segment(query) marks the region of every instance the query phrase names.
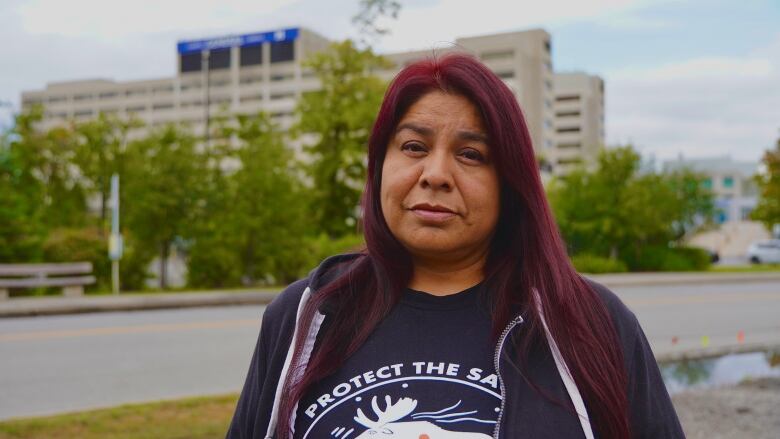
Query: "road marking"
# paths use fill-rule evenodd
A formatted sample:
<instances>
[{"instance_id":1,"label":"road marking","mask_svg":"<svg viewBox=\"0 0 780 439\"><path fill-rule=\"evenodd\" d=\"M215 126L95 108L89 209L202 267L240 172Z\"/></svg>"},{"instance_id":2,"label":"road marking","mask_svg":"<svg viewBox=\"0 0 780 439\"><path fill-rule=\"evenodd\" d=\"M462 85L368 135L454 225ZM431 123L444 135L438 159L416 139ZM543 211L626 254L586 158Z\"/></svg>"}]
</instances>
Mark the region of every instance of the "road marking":
<instances>
[{"instance_id":1,"label":"road marking","mask_svg":"<svg viewBox=\"0 0 780 439\"><path fill-rule=\"evenodd\" d=\"M776 293L746 293L744 294L705 294L655 298L635 299L624 299L626 304L633 307L659 306L668 305L695 304L745 302L752 301L780 301L780 294Z\"/></svg>"},{"instance_id":2,"label":"road marking","mask_svg":"<svg viewBox=\"0 0 780 439\"><path fill-rule=\"evenodd\" d=\"M0 342L7 341L41 340L45 339L122 334L134 334L164 332L173 332L206 329L213 329L243 327L259 327L260 319L239 319L235 320L229 320L205 322L194 322L159 324L151 324L132 326L102 327L64 330L53 330L0 334Z\"/></svg>"}]
</instances>

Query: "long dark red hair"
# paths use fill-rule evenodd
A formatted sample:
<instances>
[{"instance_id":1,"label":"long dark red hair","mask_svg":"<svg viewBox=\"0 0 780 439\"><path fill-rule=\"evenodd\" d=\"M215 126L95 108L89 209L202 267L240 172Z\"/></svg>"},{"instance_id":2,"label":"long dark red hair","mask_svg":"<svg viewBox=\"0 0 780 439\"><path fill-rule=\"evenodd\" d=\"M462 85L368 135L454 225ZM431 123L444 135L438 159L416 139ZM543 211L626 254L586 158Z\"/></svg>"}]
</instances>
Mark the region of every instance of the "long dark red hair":
<instances>
[{"instance_id":1,"label":"long dark red hair","mask_svg":"<svg viewBox=\"0 0 780 439\"><path fill-rule=\"evenodd\" d=\"M571 265L545 195L527 125L514 94L496 75L473 57L463 54L450 54L441 57L421 60L405 67L390 84L372 130L368 147L368 174L363 197L363 226L367 248L364 255L343 268L344 273L315 293L302 314L297 344L301 346L315 312L325 306L330 317L324 333L305 370L292 371L284 378L286 391L282 401L277 432L282 439L290 435L290 418L295 405L313 384L336 371L347 357L353 354L398 301L411 276L412 266L410 255L391 233L383 217L380 202L380 184L385 151L397 124L410 106L428 92L437 90L464 96L472 102L481 114L502 186L500 215L486 269L484 282L490 292L493 310L493 333L496 338L518 310L523 309L529 317L531 334L544 338L536 306L530 306L534 287L539 292L542 308L551 333L556 341L588 408L594 428L600 438L630 438L627 396L627 379L617 335L607 309L593 290ZM295 353L292 364L298 364L300 351Z\"/></svg>"}]
</instances>

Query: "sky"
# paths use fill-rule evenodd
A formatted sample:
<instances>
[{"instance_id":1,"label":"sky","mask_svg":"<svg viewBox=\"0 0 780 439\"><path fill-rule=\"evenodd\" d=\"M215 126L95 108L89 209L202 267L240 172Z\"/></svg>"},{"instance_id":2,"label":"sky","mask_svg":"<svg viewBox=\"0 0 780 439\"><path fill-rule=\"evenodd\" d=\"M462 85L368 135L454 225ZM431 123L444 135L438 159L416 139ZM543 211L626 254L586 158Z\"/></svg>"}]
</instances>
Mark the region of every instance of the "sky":
<instances>
[{"instance_id":1,"label":"sky","mask_svg":"<svg viewBox=\"0 0 780 439\"><path fill-rule=\"evenodd\" d=\"M461 37L542 27L552 35L554 71L582 71L603 77L606 89L606 133L608 146L632 143L645 157L660 160L728 155L735 159L758 161L764 150L771 148L780 136L780 0L469 0L402 0L398 18L383 23L391 32L374 45L379 53L448 46ZM359 0L123 0L0 0L0 102L11 103L0 107L0 126L8 126L11 112L18 109L21 91L44 88L48 82L93 78L132 80L174 76L176 72L176 41L270 30L285 27L306 27L330 39L354 38L358 33L349 20L357 12Z\"/></svg>"}]
</instances>

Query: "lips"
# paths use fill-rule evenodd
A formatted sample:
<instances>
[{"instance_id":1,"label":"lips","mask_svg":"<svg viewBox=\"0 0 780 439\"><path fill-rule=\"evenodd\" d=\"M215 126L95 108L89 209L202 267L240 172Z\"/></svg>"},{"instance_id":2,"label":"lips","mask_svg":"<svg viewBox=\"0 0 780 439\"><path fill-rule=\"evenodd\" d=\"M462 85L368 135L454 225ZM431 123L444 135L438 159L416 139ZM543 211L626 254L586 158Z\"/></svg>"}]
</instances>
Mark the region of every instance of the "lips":
<instances>
[{"instance_id":1,"label":"lips","mask_svg":"<svg viewBox=\"0 0 780 439\"><path fill-rule=\"evenodd\" d=\"M410 210L419 218L428 222L442 222L450 219L458 215L452 210L443 206L424 203L420 203L412 206Z\"/></svg>"}]
</instances>

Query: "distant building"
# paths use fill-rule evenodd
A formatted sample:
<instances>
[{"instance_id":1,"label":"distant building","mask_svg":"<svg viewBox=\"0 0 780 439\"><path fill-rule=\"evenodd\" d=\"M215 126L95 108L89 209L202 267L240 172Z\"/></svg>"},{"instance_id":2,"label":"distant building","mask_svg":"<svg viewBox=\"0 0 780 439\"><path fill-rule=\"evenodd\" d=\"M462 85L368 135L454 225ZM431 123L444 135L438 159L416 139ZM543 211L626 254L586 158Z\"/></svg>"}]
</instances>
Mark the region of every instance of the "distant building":
<instances>
[{"instance_id":1,"label":"distant building","mask_svg":"<svg viewBox=\"0 0 780 439\"><path fill-rule=\"evenodd\" d=\"M324 50L331 41L305 28L290 28L267 32L179 42L177 46L178 70L173 77L122 82L106 79L93 79L48 83L44 89L22 92L22 108L26 109L35 104L45 105L44 129L73 119L86 120L103 113L138 117L151 128L173 122L188 125L196 135L204 135L207 120L223 109L231 113L253 113L264 109L286 130L293 122L296 101L301 93L319 88L318 79L301 64L309 54ZM588 161L603 141L603 80L579 73L553 76L551 36L543 29L458 38L454 46L434 51L439 54L461 49L478 57L512 88L524 112L537 154L567 165L581 159ZM433 54L432 49L384 54L396 65L391 69L378 74L388 80L409 62ZM572 114L556 117L554 107ZM564 99L558 102L554 93L556 86ZM569 130L572 124L576 124L579 134Z\"/></svg>"},{"instance_id":2,"label":"distant building","mask_svg":"<svg viewBox=\"0 0 780 439\"><path fill-rule=\"evenodd\" d=\"M563 174L575 166L582 164L590 168L597 162L599 151L605 146L605 126L604 81L599 77L580 72L556 73L554 77L554 120L553 145L546 157L551 163L556 174Z\"/></svg>"},{"instance_id":3,"label":"distant building","mask_svg":"<svg viewBox=\"0 0 780 439\"><path fill-rule=\"evenodd\" d=\"M758 162L736 161L727 156L706 158L686 159L681 156L677 159L664 162L663 167L664 171L672 171L687 168L707 176L703 184L714 192L717 211L715 221L720 224L732 222L749 220L751 212L755 209L758 199L758 190L753 180L753 176L758 172Z\"/></svg>"}]
</instances>

